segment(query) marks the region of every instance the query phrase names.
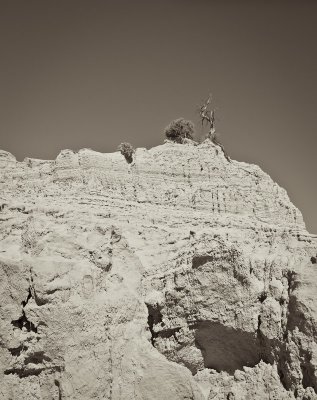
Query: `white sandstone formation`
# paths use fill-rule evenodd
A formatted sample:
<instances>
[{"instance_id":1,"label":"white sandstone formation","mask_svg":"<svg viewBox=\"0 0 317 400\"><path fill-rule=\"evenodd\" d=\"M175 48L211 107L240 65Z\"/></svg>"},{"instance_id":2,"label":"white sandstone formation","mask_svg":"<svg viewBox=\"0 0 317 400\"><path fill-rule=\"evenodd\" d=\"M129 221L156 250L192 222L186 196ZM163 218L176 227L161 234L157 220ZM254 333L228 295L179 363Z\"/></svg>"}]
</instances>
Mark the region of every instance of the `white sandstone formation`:
<instances>
[{"instance_id":1,"label":"white sandstone formation","mask_svg":"<svg viewBox=\"0 0 317 400\"><path fill-rule=\"evenodd\" d=\"M218 146L207 140L200 145L167 143L149 150L138 148L130 165L119 152L103 154L86 149L76 152L63 150L53 162L28 158L19 163L10 153L0 151L0 400L88 400L93 399L136 400L266 400L317 399L317 237L307 232L300 212L290 201L285 191L257 166L226 159Z\"/></svg>"}]
</instances>

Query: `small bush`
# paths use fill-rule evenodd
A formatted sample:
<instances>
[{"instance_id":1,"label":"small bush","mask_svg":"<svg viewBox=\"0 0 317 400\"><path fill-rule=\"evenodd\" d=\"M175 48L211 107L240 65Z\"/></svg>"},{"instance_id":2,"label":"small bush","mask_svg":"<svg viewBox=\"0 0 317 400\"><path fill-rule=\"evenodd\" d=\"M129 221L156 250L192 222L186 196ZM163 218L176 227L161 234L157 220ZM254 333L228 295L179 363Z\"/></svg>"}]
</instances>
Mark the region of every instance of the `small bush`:
<instances>
[{"instance_id":1,"label":"small bush","mask_svg":"<svg viewBox=\"0 0 317 400\"><path fill-rule=\"evenodd\" d=\"M132 145L130 143L124 142L125 143L121 143L118 147L118 151L122 152L121 153L125 158L128 163L132 163L133 159L134 149Z\"/></svg>"},{"instance_id":2,"label":"small bush","mask_svg":"<svg viewBox=\"0 0 317 400\"><path fill-rule=\"evenodd\" d=\"M168 139L177 143L184 143L185 139L188 139L193 140L194 130L194 126L192 122L184 119L183 118L179 118L179 119L174 120L166 127L164 132L167 139Z\"/></svg>"}]
</instances>

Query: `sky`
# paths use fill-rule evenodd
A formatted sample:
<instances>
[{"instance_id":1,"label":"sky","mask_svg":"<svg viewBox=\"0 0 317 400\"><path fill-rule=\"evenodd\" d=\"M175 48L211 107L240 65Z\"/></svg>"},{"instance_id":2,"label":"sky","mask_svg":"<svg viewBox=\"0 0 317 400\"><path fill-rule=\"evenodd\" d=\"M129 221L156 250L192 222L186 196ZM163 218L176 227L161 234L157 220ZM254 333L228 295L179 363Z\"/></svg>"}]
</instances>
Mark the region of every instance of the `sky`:
<instances>
[{"instance_id":1,"label":"sky","mask_svg":"<svg viewBox=\"0 0 317 400\"><path fill-rule=\"evenodd\" d=\"M198 138L203 136L196 107L212 92L217 131L226 150L233 159L257 164L287 191L293 203L302 211L308 230L317 234L316 126L317 92L317 2L313 0L52 0L0 0L0 148L11 152L21 161L26 157L54 159L61 149L91 148L101 152L114 152L122 141L130 142L133 146L150 148L163 143L165 126L173 119L181 117L194 121Z\"/></svg>"}]
</instances>

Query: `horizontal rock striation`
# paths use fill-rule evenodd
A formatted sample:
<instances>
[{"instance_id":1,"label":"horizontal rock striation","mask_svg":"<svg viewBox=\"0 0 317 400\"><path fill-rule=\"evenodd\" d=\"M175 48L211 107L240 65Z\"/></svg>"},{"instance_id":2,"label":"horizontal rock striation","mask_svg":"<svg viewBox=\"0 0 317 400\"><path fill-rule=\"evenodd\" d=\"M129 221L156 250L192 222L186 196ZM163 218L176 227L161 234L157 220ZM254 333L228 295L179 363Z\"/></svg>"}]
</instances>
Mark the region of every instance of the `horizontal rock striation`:
<instances>
[{"instance_id":1,"label":"horizontal rock striation","mask_svg":"<svg viewBox=\"0 0 317 400\"><path fill-rule=\"evenodd\" d=\"M119 152L103 154L86 149L75 152L65 149L52 162L27 158L21 163L4 150L0 154L0 399L78 400L101 399L205 400L246 399L317 399L317 238L307 232L300 212L290 201L285 191L257 166L226 159L220 147L207 140L199 145L167 143L149 150L137 149L130 164Z\"/></svg>"}]
</instances>

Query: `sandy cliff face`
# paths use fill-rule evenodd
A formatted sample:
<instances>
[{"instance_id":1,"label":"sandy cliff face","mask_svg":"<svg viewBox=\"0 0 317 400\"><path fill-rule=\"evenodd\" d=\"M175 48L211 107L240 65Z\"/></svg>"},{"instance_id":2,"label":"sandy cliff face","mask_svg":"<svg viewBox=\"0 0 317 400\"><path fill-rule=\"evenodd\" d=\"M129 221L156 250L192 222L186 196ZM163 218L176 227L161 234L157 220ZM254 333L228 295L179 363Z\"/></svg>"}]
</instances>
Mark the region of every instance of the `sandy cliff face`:
<instances>
[{"instance_id":1,"label":"sandy cliff face","mask_svg":"<svg viewBox=\"0 0 317 400\"><path fill-rule=\"evenodd\" d=\"M18 163L10 153L0 152L0 395L1 399L81 400L98 399L191 400L256 399L317 399L317 289L316 238L306 231L301 214L290 201L285 191L272 181L259 167L225 159L220 148L207 141L197 146L167 143L149 150L137 148L132 165L128 164L120 153L102 154L86 149L75 153L66 149L53 161L29 159Z\"/></svg>"}]
</instances>

